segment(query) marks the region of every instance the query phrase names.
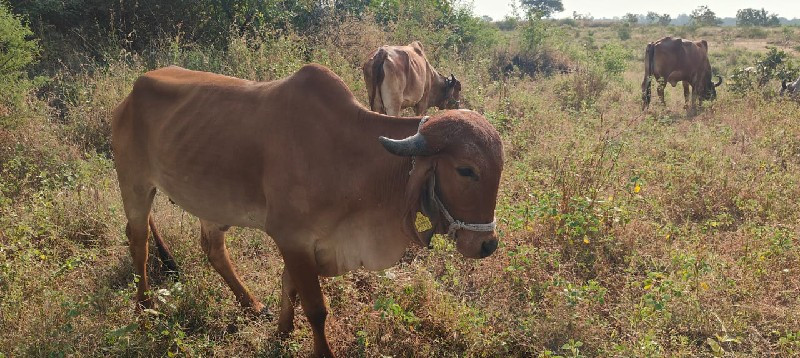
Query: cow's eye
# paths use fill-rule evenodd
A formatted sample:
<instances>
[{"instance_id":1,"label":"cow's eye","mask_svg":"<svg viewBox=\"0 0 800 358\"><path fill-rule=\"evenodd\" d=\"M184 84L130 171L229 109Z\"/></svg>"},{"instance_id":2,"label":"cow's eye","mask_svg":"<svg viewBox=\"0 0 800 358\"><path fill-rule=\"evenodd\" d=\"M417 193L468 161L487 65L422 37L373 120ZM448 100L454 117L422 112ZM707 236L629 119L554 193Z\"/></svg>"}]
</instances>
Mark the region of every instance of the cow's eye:
<instances>
[{"instance_id":1,"label":"cow's eye","mask_svg":"<svg viewBox=\"0 0 800 358\"><path fill-rule=\"evenodd\" d=\"M474 180L478 180L478 176L477 175L471 168L467 167L459 167L456 169L459 175L464 177L468 177Z\"/></svg>"}]
</instances>

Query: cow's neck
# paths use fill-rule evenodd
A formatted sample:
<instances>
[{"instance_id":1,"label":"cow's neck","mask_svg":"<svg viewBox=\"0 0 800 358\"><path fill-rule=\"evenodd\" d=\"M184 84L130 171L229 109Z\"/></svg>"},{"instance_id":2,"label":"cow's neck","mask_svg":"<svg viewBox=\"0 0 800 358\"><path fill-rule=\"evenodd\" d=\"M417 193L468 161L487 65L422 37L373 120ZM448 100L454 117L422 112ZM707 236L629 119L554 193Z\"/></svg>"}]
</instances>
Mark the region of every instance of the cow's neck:
<instances>
[{"instance_id":1,"label":"cow's neck","mask_svg":"<svg viewBox=\"0 0 800 358\"><path fill-rule=\"evenodd\" d=\"M446 77L443 76L437 71L429 64L428 64L430 76L429 80L431 85L430 84L429 92L426 97L427 97L427 106L428 108L436 106L437 104L441 102L444 91L446 84Z\"/></svg>"},{"instance_id":2,"label":"cow's neck","mask_svg":"<svg viewBox=\"0 0 800 358\"><path fill-rule=\"evenodd\" d=\"M387 152L378 141L378 137L382 136L393 139L401 139L411 136L417 132L421 117L393 117L380 114L363 109L360 113L357 128L358 132L357 137L363 139L354 145L363 146L363 151L381 151L386 159L377 163L378 168L374 168L377 175L375 182L377 186L374 193L385 202L397 203L396 209L402 209L402 204L406 187L409 180L409 172L411 168L411 158L392 155Z\"/></svg>"},{"instance_id":3,"label":"cow's neck","mask_svg":"<svg viewBox=\"0 0 800 358\"><path fill-rule=\"evenodd\" d=\"M352 155L351 160L344 160L336 169L353 177L350 183L358 183L356 188L346 191L357 196L357 208L346 220L337 222L321 241L316 244L316 258L322 275L337 275L362 266L371 270L383 269L394 265L400 258L413 238L407 237L403 230L405 207L405 193L411 167L411 158L389 154L378 141L379 136L397 139L407 137L416 133L420 118L407 118L384 116L359 107L356 121L342 125L341 129L347 132L349 140L341 142L338 151Z\"/></svg>"}]
</instances>

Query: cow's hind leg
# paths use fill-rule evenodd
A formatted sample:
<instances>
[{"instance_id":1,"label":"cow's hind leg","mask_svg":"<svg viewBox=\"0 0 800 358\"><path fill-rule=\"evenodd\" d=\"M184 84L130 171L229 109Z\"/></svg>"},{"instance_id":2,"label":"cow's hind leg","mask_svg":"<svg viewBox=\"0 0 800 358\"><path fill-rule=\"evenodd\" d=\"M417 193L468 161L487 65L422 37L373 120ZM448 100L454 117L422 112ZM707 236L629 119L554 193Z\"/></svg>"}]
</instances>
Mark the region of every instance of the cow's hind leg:
<instances>
[{"instance_id":1,"label":"cow's hind leg","mask_svg":"<svg viewBox=\"0 0 800 358\"><path fill-rule=\"evenodd\" d=\"M162 263L162 270L169 276L176 276L180 273L174 257L170 251L168 246L161 236L156 226L152 215L150 215L149 220L150 231L154 239L158 255Z\"/></svg>"},{"instance_id":2,"label":"cow's hind leg","mask_svg":"<svg viewBox=\"0 0 800 358\"><path fill-rule=\"evenodd\" d=\"M281 309L278 324L278 336L282 338L288 337L288 336L294 328L294 317L295 307L297 303L298 295L297 291L286 268L285 267L282 276L282 282Z\"/></svg>"},{"instance_id":3,"label":"cow's hind leg","mask_svg":"<svg viewBox=\"0 0 800 358\"><path fill-rule=\"evenodd\" d=\"M253 296L242 282L233 265L230 260L230 256L225 244L224 233L227 230L228 226L218 224L201 220L201 245L209 261L216 271L220 274L231 289L240 305L253 313L260 314L264 309L264 305Z\"/></svg>"},{"instance_id":4,"label":"cow's hind leg","mask_svg":"<svg viewBox=\"0 0 800 358\"><path fill-rule=\"evenodd\" d=\"M665 94L666 80L662 79L659 79L657 84L657 93L659 97L662 104L662 105L666 106L665 98Z\"/></svg>"},{"instance_id":5,"label":"cow's hind leg","mask_svg":"<svg viewBox=\"0 0 800 358\"><path fill-rule=\"evenodd\" d=\"M384 113L391 116L398 116L402 108L403 92L404 84L401 84L399 80L392 76L387 75L381 86L380 94L382 105L385 112Z\"/></svg>"},{"instance_id":6,"label":"cow's hind leg","mask_svg":"<svg viewBox=\"0 0 800 358\"><path fill-rule=\"evenodd\" d=\"M641 86L642 88L642 102L643 100L642 110L643 110L647 109L651 101L651 87L652 89L651 83L650 76L646 76L643 81Z\"/></svg>"},{"instance_id":7,"label":"cow's hind leg","mask_svg":"<svg viewBox=\"0 0 800 358\"><path fill-rule=\"evenodd\" d=\"M152 308L153 304L148 294L149 287L146 269L146 265L148 257L148 222L149 214L155 193L155 187L148 185L124 183L121 179L120 186L125 213L128 220L125 233L128 239L130 252L135 273L138 277L136 299L139 308Z\"/></svg>"}]
</instances>

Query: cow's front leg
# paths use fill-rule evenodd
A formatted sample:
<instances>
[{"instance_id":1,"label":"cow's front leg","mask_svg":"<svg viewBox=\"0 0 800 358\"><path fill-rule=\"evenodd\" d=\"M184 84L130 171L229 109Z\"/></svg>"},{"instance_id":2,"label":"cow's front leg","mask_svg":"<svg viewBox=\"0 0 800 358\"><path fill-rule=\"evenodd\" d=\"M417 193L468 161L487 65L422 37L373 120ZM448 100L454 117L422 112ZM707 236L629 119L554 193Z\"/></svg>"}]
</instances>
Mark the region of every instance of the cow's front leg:
<instances>
[{"instance_id":1,"label":"cow's front leg","mask_svg":"<svg viewBox=\"0 0 800 358\"><path fill-rule=\"evenodd\" d=\"M313 254L286 254L284 251L285 270L289 271L289 277L300 298L301 305L307 317L312 329L314 341L313 357L333 357L325 332L325 322L328 313L320 287L317 267ZM283 311L280 318L284 318Z\"/></svg>"},{"instance_id":2,"label":"cow's front leg","mask_svg":"<svg viewBox=\"0 0 800 358\"><path fill-rule=\"evenodd\" d=\"M696 86L692 86L691 91L691 98L689 112L690 115L693 116L697 113L697 104L696 106L697 100L697 88Z\"/></svg>"},{"instance_id":3,"label":"cow's front leg","mask_svg":"<svg viewBox=\"0 0 800 358\"><path fill-rule=\"evenodd\" d=\"M685 81L683 81L684 104L684 108L687 108L689 104L690 97L690 93L689 84Z\"/></svg>"},{"instance_id":4,"label":"cow's front leg","mask_svg":"<svg viewBox=\"0 0 800 358\"><path fill-rule=\"evenodd\" d=\"M282 292L280 304L281 308L278 324L278 337L285 338L289 335L294 328L294 316L298 295L297 291L289 275L288 271L285 266L282 276Z\"/></svg>"},{"instance_id":5,"label":"cow's front leg","mask_svg":"<svg viewBox=\"0 0 800 358\"><path fill-rule=\"evenodd\" d=\"M426 106L427 102L428 101L424 100L417 103L414 107L415 115L418 116L422 116L426 114L427 110L428 107Z\"/></svg>"}]
</instances>

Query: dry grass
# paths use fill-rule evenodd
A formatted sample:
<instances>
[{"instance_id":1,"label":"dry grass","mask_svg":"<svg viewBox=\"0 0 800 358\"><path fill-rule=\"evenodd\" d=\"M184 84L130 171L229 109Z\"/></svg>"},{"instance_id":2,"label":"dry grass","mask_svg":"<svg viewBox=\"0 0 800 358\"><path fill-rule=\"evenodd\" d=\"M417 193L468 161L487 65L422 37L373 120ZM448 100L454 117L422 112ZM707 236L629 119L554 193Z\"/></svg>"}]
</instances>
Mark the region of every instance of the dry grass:
<instances>
[{"instance_id":1,"label":"dry grass","mask_svg":"<svg viewBox=\"0 0 800 358\"><path fill-rule=\"evenodd\" d=\"M641 53L645 43L664 35L658 28L634 28L631 39L620 43L613 28L575 28L581 36L566 36L560 40L580 49L590 29L597 44L621 43L631 55L621 76L597 77L597 73L492 79L489 55L462 59L444 49L430 49L463 83L466 104L483 113L502 133L507 161L497 209L502 243L496 254L480 261L462 259L447 239L437 237L431 250L412 248L398 265L381 273L358 271L322 282L331 312L328 327L333 348L340 356L609 356L632 357L675 356L795 356L800 353L800 216L795 208L800 197L800 107L796 102L764 99L758 93L737 97L721 86L719 100L692 118L682 109L682 89L668 89L667 107L654 104L648 112L640 112ZM160 302L158 315L136 314L133 309L133 277L123 232L124 222L111 159L85 153L91 148L103 152L103 116L109 105L123 96L137 72L145 68L136 58L119 62L113 70L66 76L78 95L70 98L66 123L40 124L41 135L19 129L3 140L0 207L0 353L9 356L160 356L171 354L194 356L307 356L311 350L311 331L299 311L295 333L283 343L274 338L275 320L244 318L227 287L202 256L197 221L159 195L153 212L184 273L177 283L161 276L155 261L150 264ZM307 39L289 36L270 40L235 38L225 60L202 54L187 45L159 60L257 79L272 79L292 72L308 59L333 67L363 101L365 96L358 66L361 56L393 35L350 20L331 30L330 37ZM254 230L232 229L227 239L234 261L251 289L274 312L278 311L282 262L270 238ZM736 50L721 45L724 34L718 29L699 29L710 42L713 64L725 73L742 61L721 61ZM754 57L755 48L742 48L742 58ZM74 153L64 159L52 154L53 150ZM9 150L22 140L21 151Z\"/></svg>"}]
</instances>

